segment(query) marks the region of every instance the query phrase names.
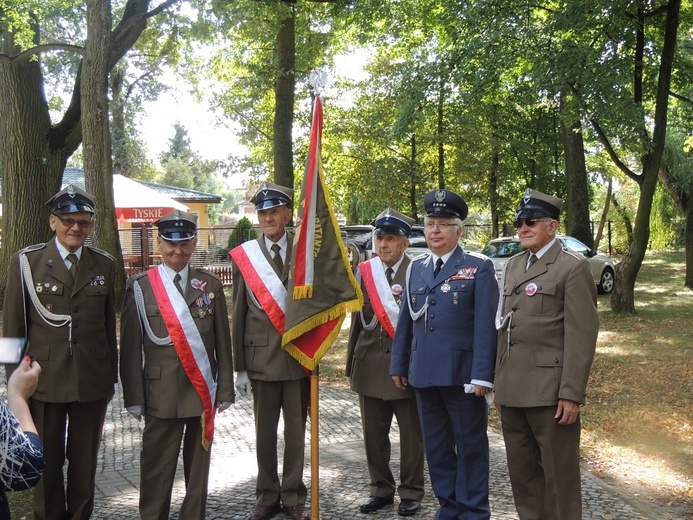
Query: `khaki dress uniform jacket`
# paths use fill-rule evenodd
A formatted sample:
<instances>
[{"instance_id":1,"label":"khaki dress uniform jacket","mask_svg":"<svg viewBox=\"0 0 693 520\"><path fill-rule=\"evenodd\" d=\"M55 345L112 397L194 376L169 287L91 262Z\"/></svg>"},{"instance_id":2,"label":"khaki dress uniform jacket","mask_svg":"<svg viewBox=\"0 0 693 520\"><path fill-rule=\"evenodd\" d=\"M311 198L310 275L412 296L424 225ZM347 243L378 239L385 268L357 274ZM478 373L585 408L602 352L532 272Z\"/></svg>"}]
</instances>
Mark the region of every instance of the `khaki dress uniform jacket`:
<instances>
[{"instance_id":1,"label":"khaki dress uniform jacket","mask_svg":"<svg viewBox=\"0 0 693 520\"><path fill-rule=\"evenodd\" d=\"M138 282L142 290L148 323L156 337L165 338L168 333L146 271L128 279L121 317L121 374L125 407L144 404L145 424L141 462L140 514L143 519L168 519L172 489L184 428L185 438L183 453L185 470L186 493L180 512L180 519L203 518L206 505L208 477L211 451L202 447L200 417L203 412L202 401L187 375L172 343L162 346L155 344L143 330L137 308L133 282ZM217 377L216 403L234 401L233 370L227 307L221 281L211 273L190 266L184 297L206 349L212 371ZM191 283L195 278L205 284L204 290L193 287ZM203 292L207 292L209 305L203 299Z\"/></svg>"},{"instance_id":2,"label":"khaki dress uniform jacket","mask_svg":"<svg viewBox=\"0 0 693 520\"><path fill-rule=\"evenodd\" d=\"M521 519L580 520L582 508L579 463L580 419L571 425L558 425L555 416L558 399L565 399L579 403L584 403L587 382L595 351L598 329L596 288L587 260L565 249L557 242L525 272L529 253L521 253L508 261L503 290L502 317L512 312L510 319L499 335L495 382L495 402L500 405L508 462L516 507Z\"/></svg>"},{"instance_id":3,"label":"khaki dress uniform jacket","mask_svg":"<svg viewBox=\"0 0 693 520\"><path fill-rule=\"evenodd\" d=\"M47 243L28 247L11 258L5 297L3 332L4 337L27 337L30 343L28 354L41 364L42 371L36 391L31 400L31 411L44 445L46 465L44 476L34 492L34 518L89 518L93 508L95 476L99 445L108 401L114 394L114 385L117 381L117 348L114 288L115 262L107 253L89 246L83 246L77 276L74 281L59 252L54 238ZM25 285L19 259L21 254L26 255L33 280L31 290L46 312L71 317L73 325L51 326L37 310ZM69 461L67 477L67 503L64 482L63 467L66 455ZM70 419L67 434L68 440L66 453L66 422L68 415ZM8 377L14 367L8 367Z\"/></svg>"},{"instance_id":4,"label":"khaki dress uniform jacket","mask_svg":"<svg viewBox=\"0 0 693 520\"><path fill-rule=\"evenodd\" d=\"M397 489L400 498L420 501L424 494L424 456L423 441L413 386L403 391L397 388L389 374L392 339L378 322L371 331L363 327L362 318L367 324L376 319L370 297L363 281L361 286L364 297L364 305L361 311L352 313L346 364L346 376L350 378L350 388L359 394L364 441L370 478L370 495L390 499L394 494L396 487L395 479L389 467L390 455L390 443L389 434L394 413L396 417L400 433L401 471L401 484ZM406 281L406 272L411 261L406 253L390 285L399 289L396 298L402 297Z\"/></svg>"},{"instance_id":5,"label":"khaki dress uniform jacket","mask_svg":"<svg viewBox=\"0 0 693 520\"><path fill-rule=\"evenodd\" d=\"M254 303L240 270L233 264L233 293L232 334L235 370L246 371L252 383L256 437L256 452L258 465L257 492L257 505L272 507L282 504L287 507L306 503L307 491L303 479L305 440L305 429L310 386L309 378L301 365L281 347L281 337L263 309ZM293 234L288 232L286 253L283 271L279 273L270 253L266 248L264 235L257 239L265 259L273 268L285 286L290 272L293 246ZM283 475L280 483L278 474L277 431L280 413L284 422L284 434L285 444L283 464Z\"/></svg>"}]
</instances>

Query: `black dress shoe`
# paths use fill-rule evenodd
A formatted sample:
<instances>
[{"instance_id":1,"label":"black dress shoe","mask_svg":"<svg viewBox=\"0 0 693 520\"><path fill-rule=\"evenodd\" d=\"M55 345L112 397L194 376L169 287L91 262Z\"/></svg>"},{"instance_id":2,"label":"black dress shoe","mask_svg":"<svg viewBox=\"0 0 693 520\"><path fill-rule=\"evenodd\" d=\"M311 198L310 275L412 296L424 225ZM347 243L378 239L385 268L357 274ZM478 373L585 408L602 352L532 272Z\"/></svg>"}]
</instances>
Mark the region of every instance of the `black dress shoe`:
<instances>
[{"instance_id":1,"label":"black dress shoe","mask_svg":"<svg viewBox=\"0 0 693 520\"><path fill-rule=\"evenodd\" d=\"M420 508L420 502L416 500L402 499L398 507L398 514L401 516L410 516L415 514Z\"/></svg>"},{"instance_id":2,"label":"black dress shoe","mask_svg":"<svg viewBox=\"0 0 693 520\"><path fill-rule=\"evenodd\" d=\"M365 503L361 504L359 508L361 513L369 513L377 511L385 507L393 504L393 498L386 498L375 496L371 496Z\"/></svg>"}]
</instances>

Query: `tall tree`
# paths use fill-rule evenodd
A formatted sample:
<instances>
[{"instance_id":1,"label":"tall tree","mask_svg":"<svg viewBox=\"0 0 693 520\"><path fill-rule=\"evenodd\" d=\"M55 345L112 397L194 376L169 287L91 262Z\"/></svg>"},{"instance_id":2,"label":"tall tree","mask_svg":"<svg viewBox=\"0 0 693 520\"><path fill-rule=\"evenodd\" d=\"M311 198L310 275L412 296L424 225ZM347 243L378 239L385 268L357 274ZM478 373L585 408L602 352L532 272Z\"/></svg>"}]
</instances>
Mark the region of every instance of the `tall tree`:
<instances>
[{"instance_id":1,"label":"tall tree","mask_svg":"<svg viewBox=\"0 0 693 520\"><path fill-rule=\"evenodd\" d=\"M77 27L85 15L83 2L58 0L8 0L2 3L0 21L0 90L4 93L0 99L0 167L3 185L4 219L3 247L0 252L0 297L4 295L5 275L11 254L25 245L49 239L50 231L47 225L49 211L42 204L60 189L62 175L67 159L82 142L82 59L85 55L84 34L59 33L57 29ZM150 0L126 0L120 20L110 33L108 69L112 68L133 45L144 29L148 19L181 0L166 0L150 11ZM73 59L74 68L78 70L72 77L71 98L59 121L55 124L51 119L50 107L45 91L44 54L58 51ZM103 204L103 200L97 200L97 205Z\"/></svg>"}]
</instances>

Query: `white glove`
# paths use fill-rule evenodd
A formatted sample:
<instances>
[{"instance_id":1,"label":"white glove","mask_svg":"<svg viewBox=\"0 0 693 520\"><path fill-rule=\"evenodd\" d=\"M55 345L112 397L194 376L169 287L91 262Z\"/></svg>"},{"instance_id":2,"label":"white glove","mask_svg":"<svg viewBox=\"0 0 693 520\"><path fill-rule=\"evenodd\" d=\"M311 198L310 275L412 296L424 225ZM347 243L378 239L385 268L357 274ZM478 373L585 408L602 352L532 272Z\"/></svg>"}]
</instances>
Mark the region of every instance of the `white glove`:
<instances>
[{"instance_id":1,"label":"white glove","mask_svg":"<svg viewBox=\"0 0 693 520\"><path fill-rule=\"evenodd\" d=\"M246 371L242 371L240 372L236 372L235 387L241 396L247 396L251 395L252 391L252 387Z\"/></svg>"},{"instance_id":2,"label":"white glove","mask_svg":"<svg viewBox=\"0 0 693 520\"><path fill-rule=\"evenodd\" d=\"M142 417L144 406L142 405L133 405L135 406L131 406L127 407L127 411L136 419L140 422Z\"/></svg>"},{"instance_id":3,"label":"white glove","mask_svg":"<svg viewBox=\"0 0 693 520\"><path fill-rule=\"evenodd\" d=\"M486 394L485 393L484 397L488 406L490 406L494 404L494 396L495 396L494 392L490 392ZM469 394L473 394L475 391L475 385L473 384L464 384L464 389L465 393Z\"/></svg>"},{"instance_id":4,"label":"white glove","mask_svg":"<svg viewBox=\"0 0 693 520\"><path fill-rule=\"evenodd\" d=\"M228 409L231 405L232 404L231 402L223 401L218 405L218 410L217 408L218 413L221 413Z\"/></svg>"}]
</instances>

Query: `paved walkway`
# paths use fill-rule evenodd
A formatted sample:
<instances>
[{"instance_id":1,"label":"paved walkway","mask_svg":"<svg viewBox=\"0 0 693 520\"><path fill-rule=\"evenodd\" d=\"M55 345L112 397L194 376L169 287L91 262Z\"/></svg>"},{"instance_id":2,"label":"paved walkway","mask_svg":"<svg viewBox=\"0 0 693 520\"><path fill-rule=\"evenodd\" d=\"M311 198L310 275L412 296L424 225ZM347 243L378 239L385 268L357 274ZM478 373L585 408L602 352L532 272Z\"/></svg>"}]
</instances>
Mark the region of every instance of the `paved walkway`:
<instances>
[{"instance_id":1,"label":"paved walkway","mask_svg":"<svg viewBox=\"0 0 693 520\"><path fill-rule=\"evenodd\" d=\"M358 505L368 497L368 482L357 401L354 392L322 386L320 392L320 520L374 520L402 518L396 514L396 506L378 514L366 515L358 513ZM242 520L254 504L256 471L254 451L254 429L251 399L246 396L217 418L212 458L207 514L208 519ZM139 453L143 426L128 415L122 404L120 386L108 410L97 478L95 519L138 519ZM657 518L644 504L637 504L589 473L583 472L584 519L625 520ZM499 431L490 431L491 461L490 479L492 519L516 519L505 461L504 445ZM437 503L427 479L426 493L421 510L413 519L434 519ZM176 520L184 491L181 460L172 503L172 518ZM399 445L396 430L393 429L393 473L398 474ZM310 448L306 446L306 484L310 486ZM284 520L289 516L279 514L275 519Z\"/></svg>"}]
</instances>

